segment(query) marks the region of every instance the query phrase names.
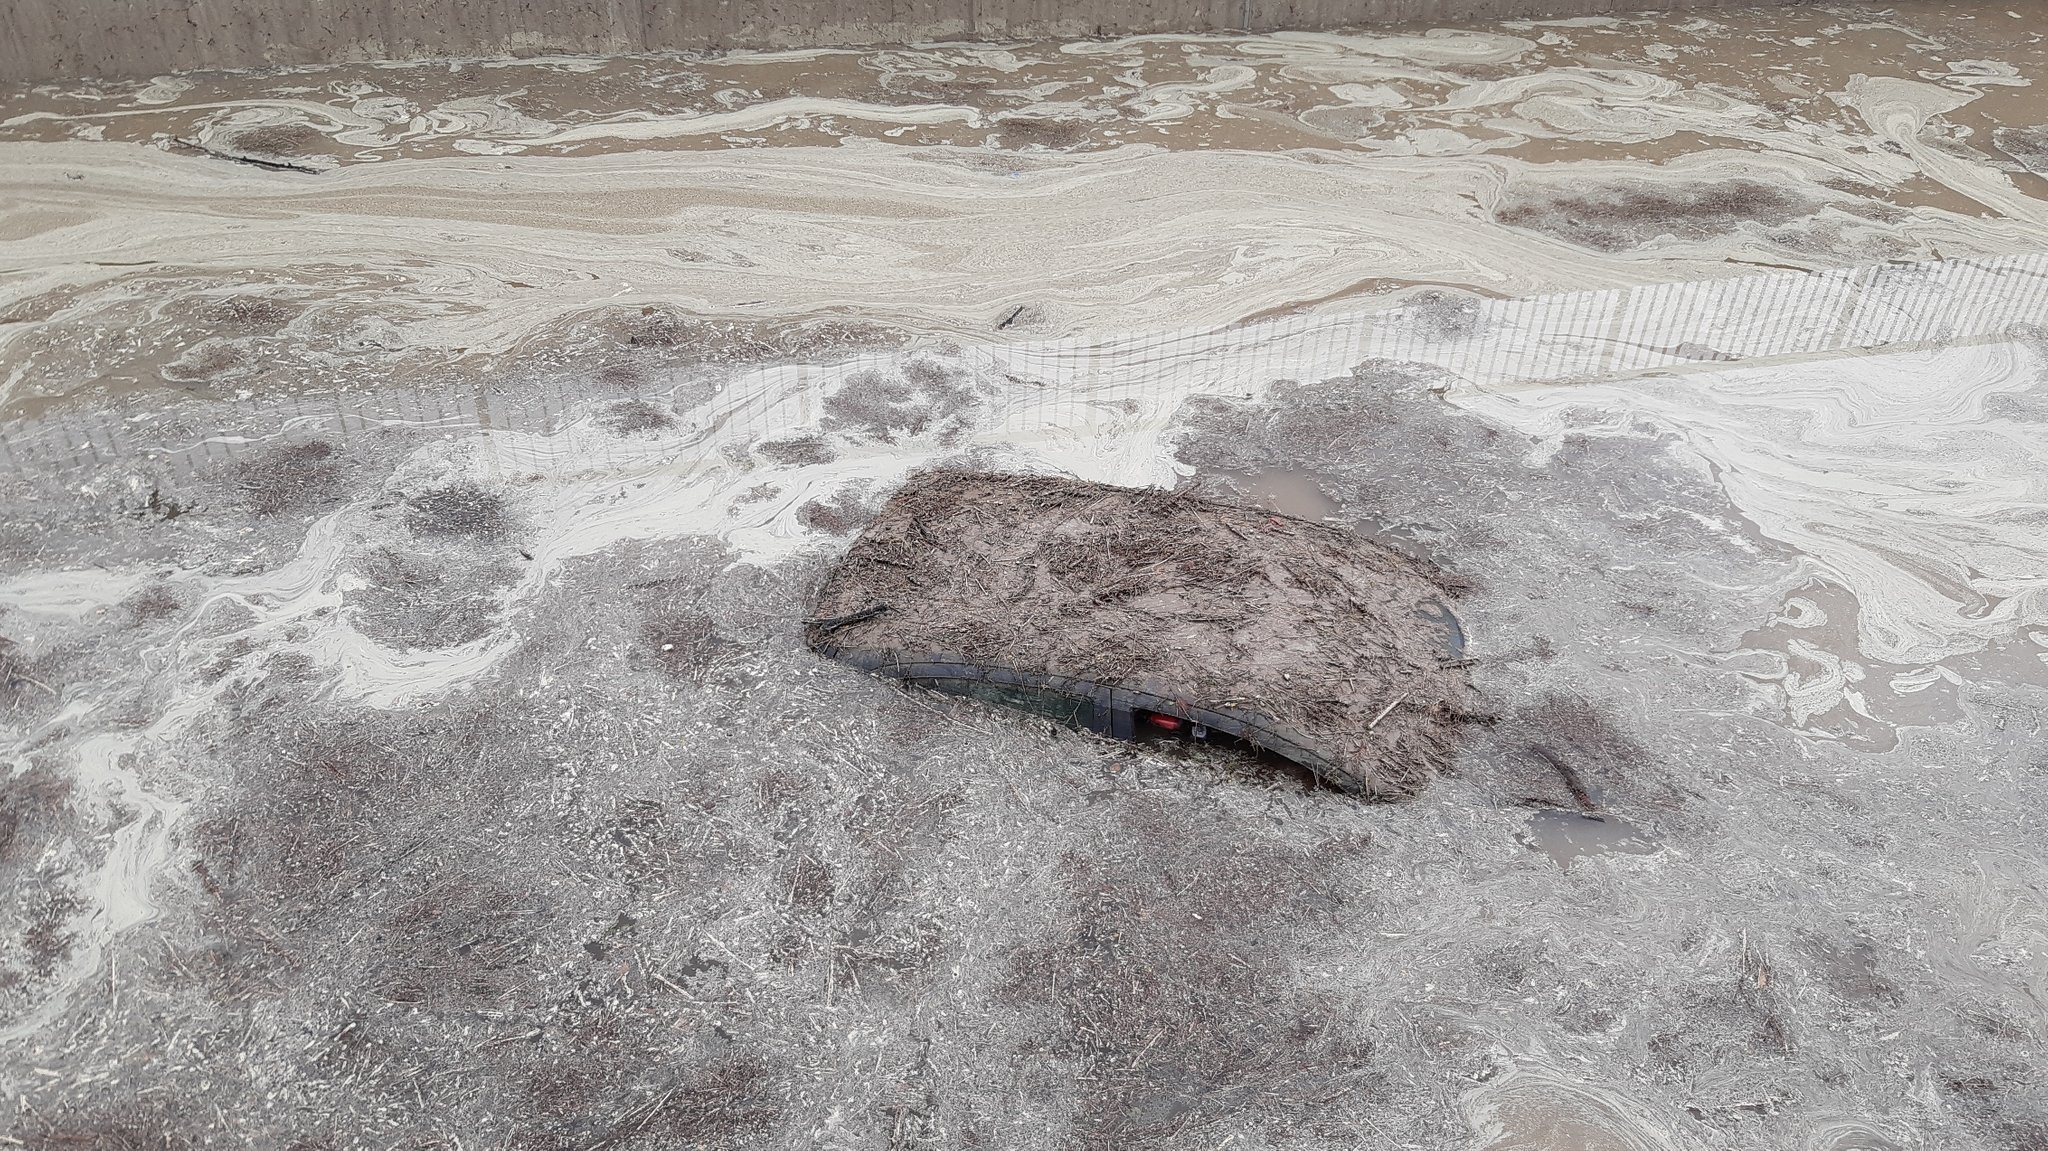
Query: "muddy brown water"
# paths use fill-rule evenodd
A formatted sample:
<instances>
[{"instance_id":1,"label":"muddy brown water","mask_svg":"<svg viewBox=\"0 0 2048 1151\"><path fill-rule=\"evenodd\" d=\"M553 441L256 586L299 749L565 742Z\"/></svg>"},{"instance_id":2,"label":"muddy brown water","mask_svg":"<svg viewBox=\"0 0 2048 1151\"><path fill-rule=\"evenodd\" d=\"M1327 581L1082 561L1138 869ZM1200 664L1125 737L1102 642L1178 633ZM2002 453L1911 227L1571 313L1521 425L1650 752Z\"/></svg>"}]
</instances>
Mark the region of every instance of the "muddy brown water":
<instances>
[{"instance_id":1,"label":"muddy brown water","mask_svg":"<svg viewBox=\"0 0 2048 1151\"><path fill-rule=\"evenodd\" d=\"M1585 857L1612 853L1648 855L1661 849L1651 832L1615 815L1553 810L1546 810L1531 814L1524 829L1515 835L1517 841L1546 855L1561 868L1570 868L1574 862Z\"/></svg>"},{"instance_id":2,"label":"muddy brown water","mask_svg":"<svg viewBox=\"0 0 2048 1151\"><path fill-rule=\"evenodd\" d=\"M1346 34L1160 37L1070 45L1045 42L763 53L332 64L262 72L198 72L151 81L0 87L0 140L103 139L199 148L271 164L347 165L383 159L533 149L560 156L655 148L712 149L827 144L857 136L905 146L956 145L1038 153L1136 146L1206 150L1352 149L1513 155L1546 166L1602 159L1659 164L1714 148L1768 148L1741 127L1750 116L1833 132L1863 128L1837 101L1857 74L1902 73L1975 94L1950 120L1957 146L1995 157L1994 132L2048 124L2040 92L2025 80L2048 70L2048 48L2000 3L1915 4L1908 22L1887 9L1804 5L1742 11L1740 36L1722 13L1682 21L1614 18L1504 26L1518 51L1495 50L1480 36L1412 62L1399 54L1427 47L1426 26ZM1726 133L1649 124L1637 135L1604 140L1575 134L1571 108L1623 74L1654 76L1680 60L1687 85L1754 110L1731 107ZM1888 180L1863 192L1881 201L1976 212L1984 207L1937 182ZM1549 68L1558 79L1504 105L1463 101ZM645 131L648 118L681 129L702 118L707 130Z\"/></svg>"},{"instance_id":3,"label":"muddy brown water","mask_svg":"<svg viewBox=\"0 0 2048 1151\"><path fill-rule=\"evenodd\" d=\"M1244 492L1247 502L1300 519L1322 522L1337 519L1340 503L1325 493L1315 477L1301 472L1271 471L1237 473L1225 471L1216 473Z\"/></svg>"},{"instance_id":4,"label":"muddy brown water","mask_svg":"<svg viewBox=\"0 0 2048 1151\"><path fill-rule=\"evenodd\" d=\"M2043 348L2004 323L1937 332L1602 376L1573 355L1627 289L1628 347L1737 354L1807 323L1832 333L1882 303L1874 262L1938 289L2040 246L2040 38L1996 5L1913 5L1669 21L1535 23L1429 38L1213 37L744 57L356 66L15 91L0 98L0 377L7 389L0 532L7 746L34 770L0 800L28 813L8 887L44 902L0 907L9 1138L35 1145L274 1146L380 1140L751 1145L999 1146L1016 1129L1075 1144L1483 1147L2003 1147L2048 1121L2038 1090L2041 809ZM1456 605L1496 722L1486 751L1409 802L1368 809L1201 748L1131 749L904 692L814 659L791 634L826 564L914 467L963 459L1125 485L1172 485L1199 400L1225 398L1210 454L1271 507L1423 539L1486 579ZM865 323L868 335L781 341L761 332L790 317ZM1832 313L1768 313L1786 282L1840 289ZM1358 336L1387 304L1408 309L1397 340ZM1753 180L1796 186L1802 203L1742 198ZM1215 446L1267 425L1276 436L1242 459ZM1596 821L1532 744L1572 767Z\"/></svg>"}]
</instances>

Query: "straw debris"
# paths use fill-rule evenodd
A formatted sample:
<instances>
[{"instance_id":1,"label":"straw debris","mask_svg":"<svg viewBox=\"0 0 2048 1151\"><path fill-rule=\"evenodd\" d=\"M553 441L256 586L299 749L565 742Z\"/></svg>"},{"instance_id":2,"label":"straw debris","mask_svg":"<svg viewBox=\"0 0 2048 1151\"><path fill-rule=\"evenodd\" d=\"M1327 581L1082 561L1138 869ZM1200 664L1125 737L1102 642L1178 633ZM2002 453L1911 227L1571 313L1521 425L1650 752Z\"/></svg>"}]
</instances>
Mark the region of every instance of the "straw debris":
<instances>
[{"instance_id":1,"label":"straw debris","mask_svg":"<svg viewBox=\"0 0 2048 1151\"><path fill-rule=\"evenodd\" d=\"M1126 690L1192 709L1248 717L1250 741L1300 761L1335 787L1385 798L1412 796L1451 758L1459 723L1472 716L1476 698L1457 659L1457 632L1446 626L1451 581L1432 565L1328 526L1179 493L1114 487L1061 478L937 471L914 477L861 533L823 587L807 630L812 647L872 668L949 662Z\"/></svg>"}]
</instances>

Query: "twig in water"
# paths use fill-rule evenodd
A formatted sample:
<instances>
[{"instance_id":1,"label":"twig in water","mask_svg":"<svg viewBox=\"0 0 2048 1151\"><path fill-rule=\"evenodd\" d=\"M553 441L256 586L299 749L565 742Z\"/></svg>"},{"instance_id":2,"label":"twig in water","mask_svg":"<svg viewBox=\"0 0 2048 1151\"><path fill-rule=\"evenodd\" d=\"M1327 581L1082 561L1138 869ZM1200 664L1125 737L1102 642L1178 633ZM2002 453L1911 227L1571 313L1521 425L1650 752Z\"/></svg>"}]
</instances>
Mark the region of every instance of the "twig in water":
<instances>
[{"instance_id":1,"label":"twig in water","mask_svg":"<svg viewBox=\"0 0 2048 1151\"><path fill-rule=\"evenodd\" d=\"M246 164L269 170L290 171L313 175L323 174L321 169L308 165L279 160L269 160L243 154L227 152L207 146L194 139L179 137L174 140L177 144L217 159Z\"/></svg>"},{"instance_id":2,"label":"twig in water","mask_svg":"<svg viewBox=\"0 0 2048 1151\"><path fill-rule=\"evenodd\" d=\"M1530 744L1531 751L1550 765L1564 783L1574 799L1584 813L1596 813L1599 809L1598 804L1592 795L1590 789L1576 770L1552 749L1542 744Z\"/></svg>"},{"instance_id":3,"label":"twig in water","mask_svg":"<svg viewBox=\"0 0 2048 1151\"><path fill-rule=\"evenodd\" d=\"M1370 732L1400 703L1405 699L1405 691L1398 694L1376 714L1366 727L1366 732Z\"/></svg>"},{"instance_id":4,"label":"twig in water","mask_svg":"<svg viewBox=\"0 0 2048 1151\"><path fill-rule=\"evenodd\" d=\"M840 616L805 619L805 623L822 631L828 632L874 618L889 610L890 605L883 602L876 602L855 612Z\"/></svg>"}]
</instances>

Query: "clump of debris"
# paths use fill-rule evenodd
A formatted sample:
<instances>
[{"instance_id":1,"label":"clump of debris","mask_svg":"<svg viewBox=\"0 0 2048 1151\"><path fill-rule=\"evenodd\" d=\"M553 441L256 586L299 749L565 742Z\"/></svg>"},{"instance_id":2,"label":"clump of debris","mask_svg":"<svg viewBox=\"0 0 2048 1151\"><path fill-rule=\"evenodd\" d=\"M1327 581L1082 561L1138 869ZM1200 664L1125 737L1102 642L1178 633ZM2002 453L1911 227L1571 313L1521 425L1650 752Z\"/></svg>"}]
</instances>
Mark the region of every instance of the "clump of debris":
<instances>
[{"instance_id":1,"label":"clump of debris","mask_svg":"<svg viewBox=\"0 0 2048 1151\"><path fill-rule=\"evenodd\" d=\"M1176 492L1108 486L1064 478L940 470L917 475L890 499L827 578L805 631L812 649L883 675L1019 708L1126 739L1153 732L1241 742L1296 762L1335 788L1380 799L1411 797L1450 759L1459 725L1476 718L1476 698L1464 670L1463 635L1447 603L1461 584L1433 565L1334 527Z\"/></svg>"}]
</instances>

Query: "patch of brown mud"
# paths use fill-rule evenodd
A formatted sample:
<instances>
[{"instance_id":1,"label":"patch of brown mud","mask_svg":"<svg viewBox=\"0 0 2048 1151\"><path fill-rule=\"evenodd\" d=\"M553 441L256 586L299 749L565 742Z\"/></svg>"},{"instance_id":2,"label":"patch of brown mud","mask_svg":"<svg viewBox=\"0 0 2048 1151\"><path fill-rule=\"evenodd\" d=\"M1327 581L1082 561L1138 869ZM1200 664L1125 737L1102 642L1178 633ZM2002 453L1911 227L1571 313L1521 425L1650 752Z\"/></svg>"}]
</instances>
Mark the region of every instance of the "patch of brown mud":
<instances>
[{"instance_id":1,"label":"patch of brown mud","mask_svg":"<svg viewBox=\"0 0 2048 1151\"><path fill-rule=\"evenodd\" d=\"M674 415L666 409L644 400L630 400L614 404L602 410L596 418L600 426L615 435L626 436L660 431L675 426Z\"/></svg>"},{"instance_id":2,"label":"patch of brown mud","mask_svg":"<svg viewBox=\"0 0 2048 1151\"><path fill-rule=\"evenodd\" d=\"M1711 153L1761 152L1765 145L1751 141L1690 131L1675 131L1653 139L1620 143L1604 140L1590 140L1566 136L1528 138L1504 153L1532 163L1567 167L1577 162L1626 160L1650 164L1660 164L1683 157Z\"/></svg>"},{"instance_id":3,"label":"patch of brown mud","mask_svg":"<svg viewBox=\"0 0 2048 1151\"><path fill-rule=\"evenodd\" d=\"M271 296L242 292L222 298L209 310L209 317L222 327L254 333L273 334L284 327L299 314L299 309L291 304Z\"/></svg>"},{"instance_id":4,"label":"patch of brown mud","mask_svg":"<svg viewBox=\"0 0 2048 1151\"><path fill-rule=\"evenodd\" d=\"M792 321L753 321L706 317L663 306L648 305L631 309L610 309L584 321L619 346L683 356L708 364L735 364L786 360L815 361L900 347L905 341L903 334L868 322L830 318Z\"/></svg>"},{"instance_id":5,"label":"patch of brown mud","mask_svg":"<svg viewBox=\"0 0 2048 1151\"><path fill-rule=\"evenodd\" d=\"M517 570L507 565L478 565L438 553L387 547L368 552L353 564L354 573L366 584L347 595L359 631L382 643L403 649L447 648L483 637L499 622L499 591L517 578Z\"/></svg>"},{"instance_id":6,"label":"patch of brown mud","mask_svg":"<svg viewBox=\"0 0 2048 1151\"><path fill-rule=\"evenodd\" d=\"M54 832L63 825L66 807L71 803L73 786L70 779L46 764L33 764L26 770L0 781L0 864L17 865L40 856Z\"/></svg>"},{"instance_id":7,"label":"patch of brown mud","mask_svg":"<svg viewBox=\"0 0 2048 1151\"><path fill-rule=\"evenodd\" d=\"M2002 128L1994 131L1993 140L1997 148L2029 172L2037 176L2048 177L2048 126Z\"/></svg>"},{"instance_id":8,"label":"patch of brown mud","mask_svg":"<svg viewBox=\"0 0 2048 1151\"><path fill-rule=\"evenodd\" d=\"M107 1151L195 1151L207 1143L205 1128L179 1107L159 1098L27 1118L9 1142L41 1151L88 1148ZM316 1144L295 1143L292 1151L312 1151Z\"/></svg>"},{"instance_id":9,"label":"patch of brown mud","mask_svg":"<svg viewBox=\"0 0 2048 1151\"><path fill-rule=\"evenodd\" d=\"M73 918L89 908L70 872L79 859L72 842L84 830L76 809L81 799L69 774L39 759L0 783L0 974L0 1020L11 1016L35 1000L71 955L75 942Z\"/></svg>"},{"instance_id":10,"label":"patch of brown mud","mask_svg":"<svg viewBox=\"0 0 2048 1151\"><path fill-rule=\"evenodd\" d=\"M1644 795L1645 780L1651 777L1651 754L1602 709L1574 695L1552 694L1535 701L1502 720L1491 733L1494 741L1513 750L1499 770L1498 788L1505 801L1577 811L1595 815L1607 813L1618 796L1640 804L1669 797Z\"/></svg>"},{"instance_id":11,"label":"patch of brown mud","mask_svg":"<svg viewBox=\"0 0 2048 1151\"><path fill-rule=\"evenodd\" d=\"M615 1101L616 1085L585 1072L548 1066L536 1068L527 1080L527 1095L533 1109L532 1126L516 1134L512 1147L517 1151L548 1151L565 1146L607 1146L736 1148L748 1146L774 1129L784 1116L771 1067L761 1059L741 1055L712 1060L684 1069L653 1104L628 1113L595 1143L565 1142L557 1132L579 1132L603 1125L593 1119L593 1111Z\"/></svg>"},{"instance_id":12,"label":"patch of brown mud","mask_svg":"<svg viewBox=\"0 0 2048 1151\"><path fill-rule=\"evenodd\" d=\"M1432 343L1470 338L1480 332L1484 324L1481 312L1483 296L1470 292L1431 287L1414 293L1402 301L1400 315L1404 329Z\"/></svg>"},{"instance_id":13,"label":"patch of brown mud","mask_svg":"<svg viewBox=\"0 0 2048 1151\"><path fill-rule=\"evenodd\" d=\"M831 500L810 500L798 509L797 517L800 524L809 529L837 536L845 536L861 528L874 518L875 509L866 497L864 489L850 488L840 492Z\"/></svg>"},{"instance_id":14,"label":"patch of brown mud","mask_svg":"<svg viewBox=\"0 0 2048 1151\"><path fill-rule=\"evenodd\" d=\"M810 466L828 463L837 457L830 444L821 436L805 436L791 439L766 442L754 445L753 451L774 463L786 466Z\"/></svg>"},{"instance_id":15,"label":"patch of brown mud","mask_svg":"<svg viewBox=\"0 0 2048 1151\"><path fill-rule=\"evenodd\" d=\"M1529 189L1514 194L1494 210L1495 219L1505 225L1538 232L1596 251L1614 253L1636 248L1667 235L1683 240L1703 240L1736 233L1745 224L1778 225L1815 212L1821 203L1786 188L1749 178L1684 184L1623 181L1580 189Z\"/></svg>"},{"instance_id":16,"label":"patch of brown mud","mask_svg":"<svg viewBox=\"0 0 2048 1151\"><path fill-rule=\"evenodd\" d=\"M414 535L422 537L458 537L485 541L503 538L512 528L512 519L502 495L472 483L457 483L420 493L407 501L404 518L406 526Z\"/></svg>"},{"instance_id":17,"label":"patch of brown mud","mask_svg":"<svg viewBox=\"0 0 2048 1151\"><path fill-rule=\"evenodd\" d=\"M1227 1119L1343 1129L1345 1116L1379 1089L1392 1071L1368 1034L1344 1021L1329 996L1301 988L1275 940L1317 925L1358 903L1358 889L1342 877L1365 850L1363 839L1334 839L1306 852L1232 827L1192 820L1168 803L1140 799L1120 815L1127 841L1147 865L1133 870L1123 858L1071 853L1060 864L1067 908L1049 937L1011 954L997 992L1007 1002L1049 1016L1044 1041L1049 1052L1071 1063L1081 1096L1073 1146L1091 1149L1186 1146L1175 1135Z\"/></svg>"},{"instance_id":18,"label":"patch of brown mud","mask_svg":"<svg viewBox=\"0 0 2048 1151\"><path fill-rule=\"evenodd\" d=\"M30 655L16 640L0 636L0 714L5 714L38 701L48 702L55 699L59 693L46 680L52 678L58 658L51 650Z\"/></svg>"},{"instance_id":19,"label":"patch of brown mud","mask_svg":"<svg viewBox=\"0 0 2048 1151\"><path fill-rule=\"evenodd\" d=\"M255 1108L231 1121L244 1130L236 1145L286 1146L323 1130L359 1131L366 1113L396 1108L409 1116L442 1113L451 1097L475 1098L472 1086L437 1082L433 1071L460 1068L492 1084L491 1143L519 1148L748 1146L784 1119L788 1074L722 1027L690 1026L689 1004L716 985L635 929L664 906L627 903L610 878L651 875L698 884L660 799L603 793L587 819L573 803L552 835L577 859L578 890L559 890L559 866L497 834L502 820L518 818L549 772L532 770L551 744L525 695L480 699L446 724L430 717L298 712L280 696L222 729L251 753L235 776L231 803L211 802L191 833L191 918L171 965L151 976L218 1007L286 999L301 1019L287 1077L329 1091L318 1120ZM485 1020L491 1040L477 1043L476 1020Z\"/></svg>"},{"instance_id":20,"label":"patch of brown mud","mask_svg":"<svg viewBox=\"0 0 2048 1151\"><path fill-rule=\"evenodd\" d=\"M128 597L120 605L127 613L131 623L142 625L166 619L178 614L183 610L183 602L177 593L170 585L156 582Z\"/></svg>"},{"instance_id":21,"label":"patch of brown mud","mask_svg":"<svg viewBox=\"0 0 2048 1151\"><path fill-rule=\"evenodd\" d=\"M1087 140L1090 126L1083 122L1036 116L1012 116L998 119L997 140L1006 147L1020 147L1035 146L1058 150L1070 148Z\"/></svg>"},{"instance_id":22,"label":"patch of brown mud","mask_svg":"<svg viewBox=\"0 0 2048 1151\"><path fill-rule=\"evenodd\" d=\"M915 436L933 431L942 445L950 444L967 429L963 416L980 401L965 373L922 358L905 365L899 376L871 370L855 373L823 402L825 429L858 438L894 444L899 435Z\"/></svg>"},{"instance_id":23,"label":"patch of brown mud","mask_svg":"<svg viewBox=\"0 0 2048 1151\"><path fill-rule=\"evenodd\" d=\"M651 608L641 628L640 639L642 662L652 664L671 677L687 682L701 683L733 645L718 632L715 621L704 611L688 606L657 606Z\"/></svg>"},{"instance_id":24,"label":"patch of brown mud","mask_svg":"<svg viewBox=\"0 0 2048 1151\"><path fill-rule=\"evenodd\" d=\"M242 504L255 515L264 516L305 511L339 502L343 497L338 485L343 471L334 444L322 439L270 447L235 460L230 470L230 482L240 494Z\"/></svg>"},{"instance_id":25,"label":"patch of brown mud","mask_svg":"<svg viewBox=\"0 0 2048 1151\"><path fill-rule=\"evenodd\" d=\"M324 149L328 138L310 125L287 123L239 129L230 134L229 143L237 150L251 155L280 158L296 158L314 154Z\"/></svg>"},{"instance_id":26,"label":"patch of brown mud","mask_svg":"<svg viewBox=\"0 0 2048 1151\"><path fill-rule=\"evenodd\" d=\"M210 338L191 346L159 370L166 380L181 383L197 383L232 379L252 371L255 365L249 351L237 343Z\"/></svg>"},{"instance_id":27,"label":"patch of brown mud","mask_svg":"<svg viewBox=\"0 0 2048 1151\"><path fill-rule=\"evenodd\" d=\"M1666 1082L1694 1082L1718 1068L1736 1066L1784 1068L1799 1044L1788 1020L1794 1009L1794 990L1783 977L1774 979L1776 964L1768 950L1744 942L1730 972L1714 971L1710 980L1704 973L1675 988L1673 997L1682 1013L1650 1036L1646 1046L1646 1072L1652 1080ZM1685 951L1701 951L1706 940L1696 939L1679 953L1684 959L1698 961Z\"/></svg>"}]
</instances>

